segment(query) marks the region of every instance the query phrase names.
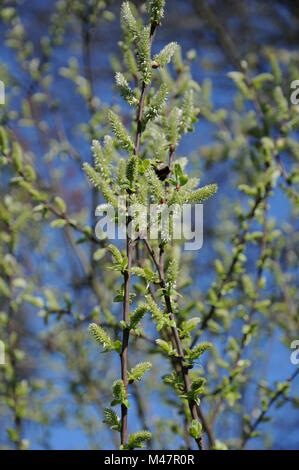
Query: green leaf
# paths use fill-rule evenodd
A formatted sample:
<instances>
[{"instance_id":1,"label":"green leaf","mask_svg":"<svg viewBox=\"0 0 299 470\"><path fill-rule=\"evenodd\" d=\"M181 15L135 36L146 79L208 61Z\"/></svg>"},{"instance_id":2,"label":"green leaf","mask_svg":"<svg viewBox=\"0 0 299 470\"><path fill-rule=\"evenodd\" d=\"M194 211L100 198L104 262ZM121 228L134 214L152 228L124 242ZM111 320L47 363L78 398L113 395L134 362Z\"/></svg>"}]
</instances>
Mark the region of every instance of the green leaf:
<instances>
[{"instance_id":1,"label":"green leaf","mask_svg":"<svg viewBox=\"0 0 299 470\"><path fill-rule=\"evenodd\" d=\"M11 427L7 426L6 429L6 431L10 440L13 442L18 442L19 440L19 435L18 431L14 429Z\"/></svg>"},{"instance_id":2,"label":"green leaf","mask_svg":"<svg viewBox=\"0 0 299 470\"><path fill-rule=\"evenodd\" d=\"M6 129L5 131L4 127L0 126L0 150L3 155L7 155L9 152L9 146L7 134Z\"/></svg>"},{"instance_id":3,"label":"green leaf","mask_svg":"<svg viewBox=\"0 0 299 470\"><path fill-rule=\"evenodd\" d=\"M19 173L22 169L23 163L23 158L22 149L18 142L14 142L13 144L12 153L12 159L16 169Z\"/></svg>"},{"instance_id":4,"label":"green leaf","mask_svg":"<svg viewBox=\"0 0 299 470\"><path fill-rule=\"evenodd\" d=\"M248 87L245 80L245 76L244 73L235 71L228 73L228 77L232 79L243 95L249 99L252 99L252 93L250 89Z\"/></svg>"},{"instance_id":5,"label":"green leaf","mask_svg":"<svg viewBox=\"0 0 299 470\"><path fill-rule=\"evenodd\" d=\"M202 429L202 427L201 423L196 420L192 420L191 427L190 425L189 432L190 436L196 439L200 438Z\"/></svg>"},{"instance_id":6,"label":"green leaf","mask_svg":"<svg viewBox=\"0 0 299 470\"><path fill-rule=\"evenodd\" d=\"M179 181L180 186L184 186L188 182L189 178L183 175L184 176L180 176Z\"/></svg>"},{"instance_id":7,"label":"green leaf","mask_svg":"<svg viewBox=\"0 0 299 470\"><path fill-rule=\"evenodd\" d=\"M65 202L61 197L57 196L56 198L55 196L55 201L59 209L64 213L66 210L66 204Z\"/></svg>"},{"instance_id":8,"label":"green leaf","mask_svg":"<svg viewBox=\"0 0 299 470\"><path fill-rule=\"evenodd\" d=\"M52 221L50 225L53 228L63 228L67 223L68 222L64 219L57 219L53 221Z\"/></svg>"},{"instance_id":9,"label":"green leaf","mask_svg":"<svg viewBox=\"0 0 299 470\"><path fill-rule=\"evenodd\" d=\"M35 297L31 295L27 294L25 295L24 296L24 301L25 301L38 308L43 308L44 306L44 300L40 297Z\"/></svg>"},{"instance_id":10,"label":"green leaf","mask_svg":"<svg viewBox=\"0 0 299 470\"><path fill-rule=\"evenodd\" d=\"M93 255L93 259L96 261L99 261L100 260L105 256L106 250L105 248L101 248L97 250L96 250Z\"/></svg>"}]
</instances>

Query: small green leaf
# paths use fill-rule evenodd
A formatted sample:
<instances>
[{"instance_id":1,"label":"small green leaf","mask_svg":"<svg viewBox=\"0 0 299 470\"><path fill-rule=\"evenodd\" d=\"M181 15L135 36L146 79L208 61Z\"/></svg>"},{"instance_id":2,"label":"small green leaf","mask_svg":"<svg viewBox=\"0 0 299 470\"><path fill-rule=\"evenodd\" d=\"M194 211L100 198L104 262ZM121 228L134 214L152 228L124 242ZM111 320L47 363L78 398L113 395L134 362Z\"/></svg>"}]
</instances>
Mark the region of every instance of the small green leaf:
<instances>
[{"instance_id":1,"label":"small green leaf","mask_svg":"<svg viewBox=\"0 0 299 470\"><path fill-rule=\"evenodd\" d=\"M52 228L63 228L66 224L67 223L66 220L62 219L57 219L53 221L52 221L50 225L51 225Z\"/></svg>"}]
</instances>

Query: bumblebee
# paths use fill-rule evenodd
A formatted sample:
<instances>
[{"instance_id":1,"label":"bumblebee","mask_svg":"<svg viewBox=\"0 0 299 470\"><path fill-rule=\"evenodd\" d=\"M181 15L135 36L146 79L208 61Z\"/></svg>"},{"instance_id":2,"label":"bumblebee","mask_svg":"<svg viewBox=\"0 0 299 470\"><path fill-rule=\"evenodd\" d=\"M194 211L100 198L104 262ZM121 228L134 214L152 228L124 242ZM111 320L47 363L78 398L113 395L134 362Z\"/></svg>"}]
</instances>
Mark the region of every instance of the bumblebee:
<instances>
[{"instance_id":1,"label":"bumblebee","mask_svg":"<svg viewBox=\"0 0 299 470\"><path fill-rule=\"evenodd\" d=\"M170 167L165 163L158 160L153 161L155 162L151 162L151 164L154 170L158 177L161 181L165 181L165 180L169 175L171 171Z\"/></svg>"}]
</instances>

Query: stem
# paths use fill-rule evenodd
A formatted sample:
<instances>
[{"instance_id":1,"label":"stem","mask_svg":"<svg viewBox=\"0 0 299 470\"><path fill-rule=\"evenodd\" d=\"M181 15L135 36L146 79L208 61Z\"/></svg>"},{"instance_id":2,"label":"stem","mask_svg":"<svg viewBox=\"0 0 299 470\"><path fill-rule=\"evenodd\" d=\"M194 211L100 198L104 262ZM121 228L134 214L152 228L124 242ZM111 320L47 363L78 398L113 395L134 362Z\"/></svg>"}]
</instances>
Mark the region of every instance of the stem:
<instances>
[{"instance_id":1,"label":"stem","mask_svg":"<svg viewBox=\"0 0 299 470\"><path fill-rule=\"evenodd\" d=\"M147 85L146 83L142 82L141 94L138 108L137 119L137 128L135 146L134 153L137 157L138 155L140 150L140 146L142 130L142 120L144 108L145 98L146 93ZM152 23L151 27L150 36L150 51L151 51L154 33L156 29L157 25L157 23Z\"/></svg>"},{"instance_id":2,"label":"stem","mask_svg":"<svg viewBox=\"0 0 299 470\"><path fill-rule=\"evenodd\" d=\"M123 315L123 321L129 324L130 294L131 270L134 245L128 233L128 230L131 219L129 215L127 215L126 228L127 235L126 240L126 249L128 262L126 270L124 272L124 292ZM128 346L130 333L128 328L123 328L121 359L121 374L125 389L126 395L128 394ZM142 83L141 94L138 108L137 119L137 129L134 153L137 157L139 155L142 130L142 122L144 107L146 90L147 86L143 81ZM128 429L128 410L126 406L122 404L121 407L121 444L125 445L127 441ZM157 24L153 23L151 26L150 37L150 47L151 49L154 34ZM127 190L127 212L129 208L129 200L130 194Z\"/></svg>"},{"instance_id":3,"label":"stem","mask_svg":"<svg viewBox=\"0 0 299 470\"><path fill-rule=\"evenodd\" d=\"M174 338L175 343L178 354L178 359L184 384L185 392L190 392L191 388L191 383L190 378L188 373L188 369L185 365L185 358L183 349L180 337L178 331L177 327L171 327L171 331ZM163 293L167 311L172 321L175 320L170 297L166 292L166 288L163 270L161 268L160 264L157 260L154 251L151 246L147 239L144 239L144 242L150 254L157 269L160 281L160 285L163 291ZM193 419L200 422L197 410L197 406L194 400L188 400L189 408ZM202 438L195 439L195 440L199 449L202 450L204 449Z\"/></svg>"},{"instance_id":4,"label":"stem","mask_svg":"<svg viewBox=\"0 0 299 470\"><path fill-rule=\"evenodd\" d=\"M123 322L129 323L130 295L131 268L132 266L133 245L131 240L128 234L128 227L130 222L130 218L128 216L126 225L127 229L126 249L128 262L126 270L124 272L124 292L123 315ZM121 355L121 374L127 396L128 392L128 354L129 332L129 328L123 328L122 348ZM121 406L121 444L125 445L127 441L127 433L128 409L123 403ZM128 208L128 201L127 206Z\"/></svg>"},{"instance_id":5,"label":"stem","mask_svg":"<svg viewBox=\"0 0 299 470\"><path fill-rule=\"evenodd\" d=\"M144 107L146 90L147 86L143 81L142 86L142 88L140 100L138 110L137 123L137 127L136 140L134 152L135 155L138 156L140 149L140 145L142 130L142 119Z\"/></svg>"}]
</instances>

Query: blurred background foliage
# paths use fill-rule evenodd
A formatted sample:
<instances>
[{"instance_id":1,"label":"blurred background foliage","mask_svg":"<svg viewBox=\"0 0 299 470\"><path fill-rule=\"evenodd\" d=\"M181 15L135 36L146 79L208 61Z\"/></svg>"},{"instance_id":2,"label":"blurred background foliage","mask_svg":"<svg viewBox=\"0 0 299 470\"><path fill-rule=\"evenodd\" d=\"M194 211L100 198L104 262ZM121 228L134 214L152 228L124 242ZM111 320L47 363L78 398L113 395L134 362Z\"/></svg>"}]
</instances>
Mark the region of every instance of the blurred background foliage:
<instances>
[{"instance_id":1,"label":"blurred background foliage","mask_svg":"<svg viewBox=\"0 0 299 470\"><path fill-rule=\"evenodd\" d=\"M1 144L0 195L0 339L6 344L6 366L0 366L0 448L111 448L120 445L102 423L104 408L109 400L111 384L118 372L118 361L100 355L86 333L90 320L106 325L117 338L121 314L120 304L113 303L118 274L105 268L112 262L108 254L96 251L94 209L102 198L89 186L81 164L91 161L91 139L100 139L108 132L107 109L114 106L127 122L130 110L119 101L114 85L114 73L121 68L119 46L121 35L118 0L5 1L0 0L1 40L0 78L6 85L6 104L0 106ZM154 52L175 39L182 47L183 57L200 87L198 103L201 111L194 133L183 137L178 153L189 158L188 168L202 183L217 182L220 190L204 207L204 246L199 252L184 253L178 286L187 294L181 308L185 317L190 313L203 319L214 309L200 340L211 340L216 347L201 363L208 381L202 405L213 430L218 448L298 448L298 377L292 377L297 368L290 361L290 342L298 337L298 199L296 189L299 153L298 132L298 111L290 102L290 82L299 78L298 32L299 6L298 1L212 0L168 0L166 17L155 41ZM133 388L133 427L150 429L154 436L151 447L169 449L189 446L181 406L176 396L160 377L169 371L167 362L151 344L156 333L144 326L144 337L131 339L130 353L142 361L151 356L153 370L142 385ZM275 146L275 172L268 187L262 176ZM259 183L268 192L259 209L250 217ZM244 244L246 248L233 266L232 279L224 280L239 247ZM242 360L234 377L229 374L235 367L242 345ZM143 2L135 1L135 6L142 14L145 10ZM249 78L247 82L237 74L227 76L232 70ZM291 392L286 379L293 378ZM188 79L188 71L182 70L182 76Z\"/></svg>"}]
</instances>

